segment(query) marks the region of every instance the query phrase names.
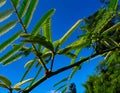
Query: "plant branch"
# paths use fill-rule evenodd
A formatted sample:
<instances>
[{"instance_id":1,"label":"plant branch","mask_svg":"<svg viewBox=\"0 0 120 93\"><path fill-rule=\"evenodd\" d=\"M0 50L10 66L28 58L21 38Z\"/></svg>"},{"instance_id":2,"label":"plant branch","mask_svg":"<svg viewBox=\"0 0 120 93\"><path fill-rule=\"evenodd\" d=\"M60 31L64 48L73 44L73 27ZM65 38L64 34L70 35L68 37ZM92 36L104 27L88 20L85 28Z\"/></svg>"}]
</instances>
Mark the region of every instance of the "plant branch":
<instances>
[{"instance_id":1,"label":"plant branch","mask_svg":"<svg viewBox=\"0 0 120 93\"><path fill-rule=\"evenodd\" d=\"M13 8L14 8L16 14L21 25L23 29L24 33L27 33L27 30L24 25L20 16L19 15L19 14L14 4L13 0L11 0ZM41 57L41 56L37 50L34 44L32 44L33 47L35 51L37 56L40 60L41 65L42 65L45 70L45 73L49 72L48 71L48 70Z\"/></svg>"},{"instance_id":2,"label":"plant branch","mask_svg":"<svg viewBox=\"0 0 120 93\"><path fill-rule=\"evenodd\" d=\"M73 64L67 66L59 69L53 72L52 72L48 75L46 76L48 77L44 76L44 77L40 79L36 82L30 87L26 89L23 93L28 93L40 84L49 78L62 72L67 70L76 66L79 66L80 64L85 62L91 58L91 59L99 55L101 55L110 51L112 51L116 49L116 48L120 48L120 47L114 47L114 48L103 51L99 53L95 53L92 55L83 59L82 59L79 61Z\"/></svg>"}]
</instances>

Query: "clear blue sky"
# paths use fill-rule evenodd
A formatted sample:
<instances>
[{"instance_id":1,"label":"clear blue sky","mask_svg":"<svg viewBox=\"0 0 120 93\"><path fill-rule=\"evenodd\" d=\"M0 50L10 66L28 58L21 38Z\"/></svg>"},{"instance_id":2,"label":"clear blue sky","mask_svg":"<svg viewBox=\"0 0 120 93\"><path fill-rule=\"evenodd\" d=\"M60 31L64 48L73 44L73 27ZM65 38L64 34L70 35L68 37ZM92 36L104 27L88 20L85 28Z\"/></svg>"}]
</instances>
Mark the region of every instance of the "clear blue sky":
<instances>
[{"instance_id":1,"label":"clear blue sky","mask_svg":"<svg viewBox=\"0 0 120 93\"><path fill-rule=\"evenodd\" d=\"M57 10L52 18L52 26L53 40L59 39L69 29L76 21L85 17L87 17L101 7L101 2L100 4L99 0L39 0L39 4L38 5L31 23L29 29L27 30L31 30L31 29L45 12L52 8L54 8ZM5 67L2 67L0 64L0 75L4 75L6 76L13 81L13 84L18 83L22 75L25 70L22 69L24 69L23 66L28 60L32 58L32 55L31 58L26 59L22 59L9 65ZM84 89L81 84L83 84L86 80L88 76L94 73L96 64L97 64L98 60L101 60L97 58L93 60L90 61L92 62L86 62L74 77L71 82L73 82L76 84L77 88L77 93L83 93ZM52 87L53 84L58 81L64 76L69 74L70 70L61 73L60 74L53 77L52 77L40 85L31 92L32 93L48 93L48 91L54 90L57 88ZM71 59L64 57L60 56L56 58L56 62L55 67L57 68L60 66L69 64L70 60ZM74 40L75 40L78 35L81 34L81 30L80 32L78 28L75 33L74 32L70 39L69 37L67 44L68 43L69 43ZM81 53L80 55L82 56L86 56L92 52L93 51L89 49L89 51L86 49L84 49ZM8 0L8 2L4 7L0 8L0 12L6 8L7 8L11 7L11 3L9 1L11 0ZM6 35L6 37L10 37L13 33L13 31L11 31L11 34L7 34L3 37L2 38L1 36L0 42L2 42L6 39L4 38ZM0 93L7 93L7 91L0 89ZM0 53L0 58L5 52L4 50L4 53ZM34 74L35 71L34 70L31 74ZM16 16L12 16L13 20L15 17ZM32 76L30 74L29 77L28 78ZM2 25L0 22L0 26Z\"/></svg>"}]
</instances>

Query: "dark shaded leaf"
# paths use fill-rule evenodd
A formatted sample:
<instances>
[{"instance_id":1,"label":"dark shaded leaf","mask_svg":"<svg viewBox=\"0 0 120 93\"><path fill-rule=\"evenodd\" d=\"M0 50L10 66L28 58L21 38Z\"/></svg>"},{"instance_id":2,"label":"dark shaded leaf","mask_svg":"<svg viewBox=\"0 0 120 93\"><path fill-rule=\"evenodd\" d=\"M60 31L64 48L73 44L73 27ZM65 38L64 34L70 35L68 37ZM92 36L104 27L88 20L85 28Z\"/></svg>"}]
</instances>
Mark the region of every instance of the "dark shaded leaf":
<instances>
[{"instance_id":1,"label":"dark shaded leaf","mask_svg":"<svg viewBox=\"0 0 120 93\"><path fill-rule=\"evenodd\" d=\"M12 86L11 85L11 81L5 77L4 76L0 76L0 81L1 81L8 87Z\"/></svg>"}]
</instances>

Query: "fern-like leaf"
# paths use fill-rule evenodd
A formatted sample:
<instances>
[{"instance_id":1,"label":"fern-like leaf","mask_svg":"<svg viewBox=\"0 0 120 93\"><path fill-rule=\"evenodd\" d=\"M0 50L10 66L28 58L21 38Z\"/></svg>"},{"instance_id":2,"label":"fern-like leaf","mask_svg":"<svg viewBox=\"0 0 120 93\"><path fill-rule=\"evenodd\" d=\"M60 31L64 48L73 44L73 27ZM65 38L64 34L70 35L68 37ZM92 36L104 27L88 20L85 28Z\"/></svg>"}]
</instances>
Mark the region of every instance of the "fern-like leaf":
<instances>
[{"instance_id":1,"label":"fern-like leaf","mask_svg":"<svg viewBox=\"0 0 120 93\"><path fill-rule=\"evenodd\" d=\"M29 6L30 2L30 0L23 0L22 4L20 8L19 13L20 18L22 18L25 14Z\"/></svg>"},{"instance_id":2,"label":"fern-like leaf","mask_svg":"<svg viewBox=\"0 0 120 93\"><path fill-rule=\"evenodd\" d=\"M4 83L7 87L10 87L11 85L11 81L7 78L4 76L0 76L0 81Z\"/></svg>"},{"instance_id":3,"label":"fern-like leaf","mask_svg":"<svg viewBox=\"0 0 120 93\"><path fill-rule=\"evenodd\" d=\"M16 9L19 5L20 1L21 0L12 0L13 3Z\"/></svg>"},{"instance_id":4,"label":"fern-like leaf","mask_svg":"<svg viewBox=\"0 0 120 93\"><path fill-rule=\"evenodd\" d=\"M78 20L67 32L59 41L59 46L61 46L67 39L72 33L72 31L73 33L78 26L79 26L82 21L83 20Z\"/></svg>"},{"instance_id":5,"label":"fern-like leaf","mask_svg":"<svg viewBox=\"0 0 120 93\"><path fill-rule=\"evenodd\" d=\"M19 59L23 56L20 52L19 54L16 54L12 56L5 61L3 63L4 66L10 64Z\"/></svg>"},{"instance_id":6,"label":"fern-like leaf","mask_svg":"<svg viewBox=\"0 0 120 93\"><path fill-rule=\"evenodd\" d=\"M6 0L0 0L0 7L2 7L6 2Z\"/></svg>"},{"instance_id":7,"label":"fern-like leaf","mask_svg":"<svg viewBox=\"0 0 120 93\"><path fill-rule=\"evenodd\" d=\"M68 77L64 78L53 85L55 87L63 82L67 81L68 79Z\"/></svg>"},{"instance_id":8,"label":"fern-like leaf","mask_svg":"<svg viewBox=\"0 0 120 93\"><path fill-rule=\"evenodd\" d=\"M38 34L40 29L46 20L52 16L55 11L55 9L53 9L49 10L47 13L46 12L43 16L38 22L33 29L31 33L33 35L37 35Z\"/></svg>"},{"instance_id":9,"label":"fern-like leaf","mask_svg":"<svg viewBox=\"0 0 120 93\"><path fill-rule=\"evenodd\" d=\"M24 84L32 81L34 79L32 78L25 80L16 84L15 84L13 88L17 89L21 87L20 86Z\"/></svg>"},{"instance_id":10,"label":"fern-like leaf","mask_svg":"<svg viewBox=\"0 0 120 93\"><path fill-rule=\"evenodd\" d=\"M21 33L21 31L20 31L15 34L10 38L4 42L0 45L0 51L2 51L7 47L13 42L17 39L18 39Z\"/></svg>"},{"instance_id":11,"label":"fern-like leaf","mask_svg":"<svg viewBox=\"0 0 120 93\"><path fill-rule=\"evenodd\" d=\"M13 11L13 9L8 9L4 10L4 11L0 13L0 22L4 21L6 19L12 15Z\"/></svg>"},{"instance_id":12,"label":"fern-like leaf","mask_svg":"<svg viewBox=\"0 0 120 93\"><path fill-rule=\"evenodd\" d=\"M43 27L43 33L46 38L50 41L52 41L51 26L51 18L48 18L44 23L42 29Z\"/></svg>"},{"instance_id":13,"label":"fern-like leaf","mask_svg":"<svg viewBox=\"0 0 120 93\"><path fill-rule=\"evenodd\" d=\"M27 69L23 76L22 76L21 80L22 82L28 73L29 73L33 66L35 61L37 60L31 60L27 62L24 67L27 67Z\"/></svg>"},{"instance_id":14,"label":"fern-like leaf","mask_svg":"<svg viewBox=\"0 0 120 93\"><path fill-rule=\"evenodd\" d=\"M16 25L18 21L16 20L14 20L6 24L1 27L0 28L0 35L2 35L9 31L11 29Z\"/></svg>"},{"instance_id":15,"label":"fern-like leaf","mask_svg":"<svg viewBox=\"0 0 120 93\"><path fill-rule=\"evenodd\" d=\"M24 21L25 28L27 28L28 27L30 23L34 12L38 3L38 0L32 0L30 3L30 4L26 13L26 15ZM25 9L26 9L26 8L25 7Z\"/></svg>"},{"instance_id":16,"label":"fern-like leaf","mask_svg":"<svg viewBox=\"0 0 120 93\"><path fill-rule=\"evenodd\" d=\"M23 44L19 45L14 47L8 52L0 58L0 62L2 62L6 60L16 53L17 52L23 47Z\"/></svg>"}]
</instances>

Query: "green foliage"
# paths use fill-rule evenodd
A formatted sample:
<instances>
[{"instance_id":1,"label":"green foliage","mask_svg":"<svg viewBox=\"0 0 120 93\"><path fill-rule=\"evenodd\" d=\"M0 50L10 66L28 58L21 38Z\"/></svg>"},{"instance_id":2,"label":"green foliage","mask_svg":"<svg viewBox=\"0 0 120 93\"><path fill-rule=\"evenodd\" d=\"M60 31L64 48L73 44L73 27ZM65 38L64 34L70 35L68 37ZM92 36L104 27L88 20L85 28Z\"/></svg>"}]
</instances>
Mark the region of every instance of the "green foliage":
<instances>
[{"instance_id":1,"label":"green foliage","mask_svg":"<svg viewBox=\"0 0 120 93\"><path fill-rule=\"evenodd\" d=\"M6 9L8 10L4 10L4 11L0 13L0 22L4 21L6 19L12 15L13 11L12 9Z\"/></svg>"},{"instance_id":2,"label":"green foliage","mask_svg":"<svg viewBox=\"0 0 120 93\"><path fill-rule=\"evenodd\" d=\"M11 81L5 77L4 76L0 76L0 80L1 82L0 83L3 83L4 84L3 87L4 85L7 86L9 88L11 85ZM1 84L1 85L2 85L3 84Z\"/></svg>"},{"instance_id":3,"label":"green foliage","mask_svg":"<svg viewBox=\"0 0 120 93\"><path fill-rule=\"evenodd\" d=\"M0 0L0 7L2 7L6 2L6 0Z\"/></svg>"},{"instance_id":4,"label":"green foliage","mask_svg":"<svg viewBox=\"0 0 120 93\"><path fill-rule=\"evenodd\" d=\"M0 58L0 62L4 65L10 64L14 61L18 60L24 57L28 58L30 53L33 57L33 59L32 59L27 62L26 62L24 66L26 70L23 74L23 76L20 81L12 87L11 85L11 81L6 78L2 76L0 76L0 87L8 89L9 91L14 90L19 91L17 92L27 93L32 91L32 90L50 77L66 70L72 68L71 74L67 76L58 82L54 84L55 87L59 86L57 90L56 91L60 90L64 93L68 88L68 80L70 84L70 82L73 77L77 71L81 68L81 64L86 61L89 60L94 57L99 55L103 55L106 59L105 60L110 71L114 68L109 67L113 64L113 61L118 62L120 62L119 54L120 40L119 41L120 35L119 37L120 32L119 28L120 24L117 18L117 23L113 21L118 17L117 8L118 4L118 0L111 0L107 8L102 8L100 9L95 13L89 17L84 19L85 24L86 25L81 27L84 32L78 39L72 42L64 47L62 46L77 28L78 28L82 21L82 19L77 21L60 39L56 40L53 43L52 30L52 17L55 11L55 9L51 9L46 12L38 21L33 27L31 31L27 31L34 16L33 16L39 1L40 0L11 0L12 5L12 9L11 7L7 9L0 13L0 22L4 22L5 20L9 19L11 15L16 15L18 20L15 19L5 23L4 24L0 29L0 35L3 36L11 30L15 28L15 25L19 25L20 29L19 29L9 38L5 41L3 41L0 45L0 50L1 52L5 51L7 47L11 48ZM100 85L104 90L106 85L101 86L101 82L103 82L106 76L102 73L101 72L100 76L94 76L90 77L87 83L83 85L86 87L88 93L95 93L93 92L98 93L98 89L100 91L98 85L99 87ZM58 54L66 56L71 58L72 59L69 65L68 66L53 70L51 69L55 66L54 65L55 58ZM85 58L81 59L77 62L76 62L82 49L87 48L91 48L93 47L95 51L95 54L91 54L90 57ZM38 68L36 73L35 74L34 79L30 79L24 80L31 71L32 70L36 68ZM117 75L119 71L115 70L115 74L111 74L110 79L114 81L113 82L109 84L115 84L116 80L113 80L113 77L118 79ZM4 6L6 2L6 0L0 0L0 7ZM27 82L31 82L31 83L22 89L20 86ZM44 75L42 77L38 78L40 75L41 71L44 71ZM96 86L92 85L94 82ZM107 80L105 84L108 84ZM110 88L114 88L111 85ZM47 66L50 64L50 67ZM95 81L93 80L98 79ZM62 86L59 85L62 84ZM110 93L109 90L108 93Z\"/></svg>"}]
</instances>

